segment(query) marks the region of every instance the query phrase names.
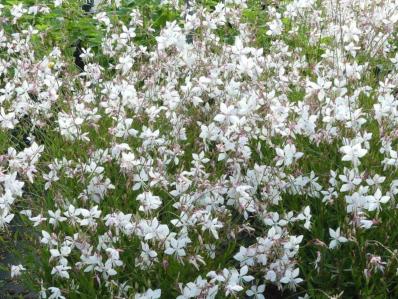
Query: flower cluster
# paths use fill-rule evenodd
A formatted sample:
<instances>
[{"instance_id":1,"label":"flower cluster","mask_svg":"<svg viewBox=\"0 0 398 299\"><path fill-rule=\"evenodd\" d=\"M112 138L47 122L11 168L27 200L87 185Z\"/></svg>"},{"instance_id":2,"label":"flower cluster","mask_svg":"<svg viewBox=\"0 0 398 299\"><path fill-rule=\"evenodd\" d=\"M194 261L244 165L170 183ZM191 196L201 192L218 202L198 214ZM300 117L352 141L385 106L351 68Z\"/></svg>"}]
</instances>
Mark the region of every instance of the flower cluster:
<instances>
[{"instance_id":1,"label":"flower cluster","mask_svg":"<svg viewBox=\"0 0 398 299\"><path fill-rule=\"evenodd\" d=\"M244 20L249 7L245 0L225 0L209 9L193 2L189 10L177 1L162 1L162 5L180 14L178 20L168 21L149 45L139 44L138 34L152 35L155 30L147 25L139 9L132 9L127 21L117 20L104 9L110 5L121 6L121 1L97 4L92 20L103 37L99 49L83 48L80 56L85 68L79 74L61 48L55 47L43 54L35 52L38 39L45 39L45 33L32 26L21 29L26 16L38 17L67 5L66 1L55 1L53 5L0 7L0 21L15 24L13 32L0 29L0 137L8 145L0 157L0 229L7 230L17 215L37 232L37 252L45 266L41 271L28 264L11 267L12 278L32 272L42 298L64 298L97 292L113 298L214 298L224 296L264 298L268 286L293 293L306 279L299 270L314 261L303 260L312 249L317 272L324 266L322 258L351 246L375 250L364 257L366 268L361 270L367 280L375 273L387 273L391 264L383 262L379 251L365 243L368 230L388 235L391 223L388 219L397 215L394 198L398 191L398 181L395 177L398 166L397 132L398 112L396 89L398 82L398 55L393 40L398 22L398 5L396 1L334 0L328 1L294 0L284 4L267 6L261 13L266 19L262 36L268 46L258 44L260 27ZM375 64L378 59L388 61L389 71Z\"/></svg>"}]
</instances>

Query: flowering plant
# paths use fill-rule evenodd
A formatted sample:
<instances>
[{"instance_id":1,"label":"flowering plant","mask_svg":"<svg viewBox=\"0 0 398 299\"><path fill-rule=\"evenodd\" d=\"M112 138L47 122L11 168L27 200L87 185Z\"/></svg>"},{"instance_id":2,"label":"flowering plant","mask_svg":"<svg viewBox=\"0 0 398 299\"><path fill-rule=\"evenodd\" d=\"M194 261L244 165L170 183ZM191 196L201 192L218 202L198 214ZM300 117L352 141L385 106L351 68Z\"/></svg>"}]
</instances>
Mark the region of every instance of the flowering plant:
<instances>
[{"instance_id":1,"label":"flowering plant","mask_svg":"<svg viewBox=\"0 0 398 299\"><path fill-rule=\"evenodd\" d=\"M266 298L271 294L311 297L397 296L397 213L395 197L398 192L397 108L398 60L396 38L398 18L397 1L316 0L266 1L228 0L210 3L174 1L96 1L88 12L79 11L81 30L72 24L71 16L80 10L81 3L74 0L55 0L40 4L19 3L0 5L0 63L0 227L7 246L15 247L10 240L15 236L31 243L28 249L19 249L18 265L9 265L12 280L20 280L43 298L204 298L237 297Z\"/></svg>"}]
</instances>

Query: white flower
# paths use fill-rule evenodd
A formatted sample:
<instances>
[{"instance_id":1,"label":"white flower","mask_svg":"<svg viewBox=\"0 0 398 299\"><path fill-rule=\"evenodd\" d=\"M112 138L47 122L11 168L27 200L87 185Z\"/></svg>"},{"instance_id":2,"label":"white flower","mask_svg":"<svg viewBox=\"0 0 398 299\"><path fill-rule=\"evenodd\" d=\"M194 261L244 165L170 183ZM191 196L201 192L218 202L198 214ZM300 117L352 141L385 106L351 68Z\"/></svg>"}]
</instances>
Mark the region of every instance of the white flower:
<instances>
[{"instance_id":1,"label":"white flower","mask_svg":"<svg viewBox=\"0 0 398 299\"><path fill-rule=\"evenodd\" d=\"M17 277L21 275L23 271L27 270L20 264L18 265L11 265L11 278Z\"/></svg>"},{"instance_id":2,"label":"white flower","mask_svg":"<svg viewBox=\"0 0 398 299\"><path fill-rule=\"evenodd\" d=\"M284 275L281 279L280 282L284 284L289 284L289 286L293 289L295 289L295 286L303 281L303 279L299 278L299 268L297 268L292 271L291 269L287 269Z\"/></svg>"},{"instance_id":3,"label":"white flower","mask_svg":"<svg viewBox=\"0 0 398 299\"><path fill-rule=\"evenodd\" d=\"M296 148L294 144L286 144L283 149L279 148L280 147L276 148L277 160L276 166L282 166L282 165L286 166L290 166L293 162L299 159L304 155L300 152L296 152Z\"/></svg>"},{"instance_id":4,"label":"white flower","mask_svg":"<svg viewBox=\"0 0 398 299\"><path fill-rule=\"evenodd\" d=\"M62 294L60 289L56 287L49 287L48 289L50 290L52 294L47 298L49 299L66 299Z\"/></svg>"},{"instance_id":5,"label":"white flower","mask_svg":"<svg viewBox=\"0 0 398 299\"><path fill-rule=\"evenodd\" d=\"M211 160L207 158L205 158L205 153L202 151L199 155L194 153L192 155L193 159L192 164L197 165L208 163Z\"/></svg>"},{"instance_id":6,"label":"white flower","mask_svg":"<svg viewBox=\"0 0 398 299\"><path fill-rule=\"evenodd\" d=\"M133 179L135 183L133 187L133 190L138 190L144 186L148 182L149 178L147 173L144 168L142 168L139 174L135 174L133 178Z\"/></svg>"},{"instance_id":7,"label":"white flower","mask_svg":"<svg viewBox=\"0 0 398 299\"><path fill-rule=\"evenodd\" d=\"M276 36L281 34L283 30L283 24L281 20L280 19L276 19L268 23L269 29L266 33L267 35Z\"/></svg>"},{"instance_id":8,"label":"white flower","mask_svg":"<svg viewBox=\"0 0 398 299\"><path fill-rule=\"evenodd\" d=\"M345 198L347 205L346 209L348 214L349 213L357 213L362 211L362 209L366 208L368 205L368 199L369 197L359 193L360 192L356 192L351 195L346 195Z\"/></svg>"},{"instance_id":9,"label":"white flower","mask_svg":"<svg viewBox=\"0 0 398 299\"><path fill-rule=\"evenodd\" d=\"M3 208L5 209L0 209L0 229L4 228L5 226L9 224L14 217L14 214L10 214L8 208Z\"/></svg>"},{"instance_id":10,"label":"white flower","mask_svg":"<svg viewBox=\"0 0 398 299\"><path fill-rule=\"evenodd\" d=\"M244 265L240 270L239 275L239 279L240 281L249 282L253 280L254 278L253 276L249 275L247 275L249 269L247 265Z\"/></svg>"},{"instance_id":11,"label":"white flower","mask_svg":"<svg viewBox=\"0 0 398 299\"><path fill-rule=\"evenodd\" d=\"M64 222L68 218L61 216L61 210L59 209L54 212L50 210L49 209L48 213L50 217L49 222L51 224L55 227L57 226L59 222Z\"/></svg>"},{"instance_id":12,"label":"white flower","mask_svg":"<svg viewBox=\"0 0 398 299\"><path fill-rule=\"evenodd\" d=\"M133 65L133 60L131 56L126 55L124 56L119 58L119 64L116 65L116 69L120 69L121 70L123 75L127 74L132 67Z\"/></svg>"},{"instance_id":13,"label":"white flower","mask_svg":"<svg viewBox=\"0 0 398 299\"><path fill-rule=\"evenodd\" d=\"M63 265L58 265L54 267L53 268L51 272L52 275L59 276L61 278L69 279L70 275L69 277L68 269L69 271L71 268L71 267Z\"/></svg>"},{"instance_id":14,"label":"white flower","mask_svg":"<svg viewBox=\"0 0 398 299\"><path fill-rule=\"evenodd\" d=\"M385 181L386 177L378 175L379 174L376 174L372 177L374 178L370 178L366 179L367 184L370 186L376 185L377 186L381 184Z\"/></svg>"},{"instance_id":15,"label":"white flower","mask_svg":"<svg viewBox=\"0 0 398 299\"><path fill-rule=\"evenodd\" d=\"M382 190L378 189L377 190L373 196L368 196L368 208L366 208L370 211L380 210L381 203L387 203L390 199L390 197L388 196L383 196L381 191Z\"/></svg>"},{"instance_id":16,"label":"white flower","mask_svg":"<svg viewBox=\"0 0 398 299\"><path fill-rule=\"evenodd\" d=\"M68 257L71 252L71 248L68 246L63 246L59 249L61 250L55 249L50 249L51 258L54 259L59 259L60 264L66 266L68 263L66 257Z\"/></svg>"},{"instance_id":17,"label":"white flower","mask_svg":"<svg viewBox=\"0 0 398 299\"><path fill-rule=\"evenodd\" d=\"M205 217L204 223L202 227L202 231L209 230L213 235L215 239L219 239L218 233L217 230L223 227L223 223L219 222L217 218L211 219L209 214L206 214Z\"/></svg>"},{"instance_id":18,"label":"white flower","mask_svg":"<svg viewBox=\"0 0 398 299\"><path fill-rule=\"evenodd\" d=\"M91 210L83 209L84 208L79 209L79 212L83 219L79 219L79 223L81 226L85 226L94 227L97 225L97 220L100 216L102 211L98 210L98 206L95 206L90 209Z\"/></svg>"},{"instance_id":19,"label":"white flower","mask_svg":"<svg viewBox=\"0 0 398 299\"><path fill-rule=\"evenodd\" d=\"M277 276L275 272L276 271L271 270L267 271L267 272L265 276L265 279L272 282L275 282L277 278Z\"/></svg>"},{"instance_id":20,"label":"white flower","mask_svg":"<svg viewBox=\"0 0 398 299\"><path fill-rule=\"evenodd\" d=\"M162 204L162 202L159 196L155 196L150 192L146 192L139 194L137 197L137 199L141 204L139 208L139 210L146 213L152 211L150 210L155 210L159 208Z\"/></svg>"},{"instance_id":21,"label":"white flower","mask_svg":"<svg viewBox=\"0 0 398 299\"><path fill-rule=\"evenodd\" d=\"M361 226L360 224L360 227L365 229L369 229L373 226L374 222L375 221L365 219L361 219L360 222Z\"/></svg>"},{"instance_id":22,"label":"white flower","mask_svg":"<svg viewBox=\"0 0 398 299\"><path fill-rule=\"evenodd\" d=\"M345 155L342 157L342 161L350 161L356 166L360 165L359 157L360 158L361 158L367 154L368 150L362 148L360 143L356 143L358 144L351 145L351 144L340 147L340 151Z\"/></svg>"},{"instance_id":23,"label":"white flower","mask_svg":"<svg viewBox=\"0 0 398 299\"><path fill-rule=\"evenodd\" d=\"M3 107L1 107L0 110L0 124L2 128L7 129L13 129L18 122L18 121L14 112L11 112L7 114L6 113Z\"/></svg>"},{"instance_id":24,"label":"white flower","mask_svg":"<svg viewBox=\"0 0 398 299\"><path fill-rule=\"evenodd\" d=\"M356 187L357 186L361 184L362 180L356 173L355 170L350 170L346 168L344 168L344 173L343 175L339 175L339 178L343 183L340 189L340 192L346 192L354 190Z\"/></svg>"},{"instance_id":25,"label":"white flower","mask_svg":"<svg viewBox=\"0 0 398 299\"><path fill-rule=\"evenodd\" d=\"M4 195L0 196L0 209L9 208L10 208L13 203L15 200L15 199L12 194L10 190L8 189L6 189Z\"/></svg>"},{"instance_id":26,"label":"white flower","mask_svg":"<svg viewBox=\"0 0 398 299\"><path fill-rule=\"evenodd\" d=\"M140 221L139 226L138 224L139 230L139 234L143 236L145 240L149 240L154 239L163 240L169 235L170 231L167 225L163 224L160 224L157 218L155 218L150 221L146 221L144 220Z\"/></svg>"},{"instance_id":27,"label":"white flower","mask_svg":"<svg viewBox=\"0 0 398 299\"><path fill-rule=\"evenodd\" d=\"M339 227L335 230L329 228L329 233L332 240L329 245L329 249L333 249L337 247L342 243L348 242L348 239L343 236L341 236L340 231L340 227Z\"/></svg>"},{"instance_id":28,"label":"white flower","mask_svg":"<svg viewBox=\"0 0 398 299\"><path fill-rule=\"evenodd\" d=\"M233 105L229 106L228 107L225 103L221 103L220 106L220 111L221 113L216 115L214 119L217 122L223 123L224 122L233 124L238 122L239 121L239 117L235 114L237 114L236 108Z\"/></svg>"},{"instance_id":29,"label":"white flower","mask_svg":"<svg viewBox=\"0 0 398 299\"><path fill-rule=\"evenodd\" d=\"M91 48L86 48L88 49L82 48L82 54L80 54L80 58L81 57L83 61L87 63L90 59L94 57L94 54L91 52Z\"/></svg>"},{"instance_id":30,"label":"white flower","mask_svg":"<svg viewBox=\"0 0 398 299\"><path fill-rule=\"evenodd\" d=\"M172 238L171 239L169 242L166 242L166 247L165 254L170 255L171 255L175 254L177 258L186 256L185 248L188 243L190 243L190 239L181 237L183 238L176 239Z\"/></svg>"},{"instance_id":31,"label":"white flower","mask_svg":"<svg viewBox=\"0 0 398 299\"><path fill-rule=\"evenodd\" d=\"M265 285L263 284L258 286L254 285L250 289L246 291L246 295L250 297L254 296L255 299L265 299L265 298L263 294L265 290Z\"/></svg>"},{"instance_id":32,"label":"white flower","mask_svg":"<svg viewBox=\"0 0 398 299\"><path fill-rule=\"evenodd\" d=\"M304 227L309 230L311 225L311 221L310 223L312 217L310 207L308 206L307 205L304 209L303 213L301 213L295 218L298 220L305 220Z\"/></svg>"},{"instance_id":33,"label":"white flower","mask_svg":"<svg viewBox=\"0 0 398 299\"><path fill-rule=\"evenodd\" d=\"M134 298L137 299L157 299L161 297L161 289L157 289L153 290L152 289L148 289L145 293L141 294L135 294Z\"/></svg>"},{"instance_id":34,"label":"white flower","mask_svg":"<svg viewBox=\"0 0 398 299\"><path fill-rule=\"evenodd\" d=\"M40 241L41 243L49 245L50 247L54 246L58 244L57 239L51 236L48 232L44 231L42 231L42 236L43 236Z\"/></svg>"}]
</instances>

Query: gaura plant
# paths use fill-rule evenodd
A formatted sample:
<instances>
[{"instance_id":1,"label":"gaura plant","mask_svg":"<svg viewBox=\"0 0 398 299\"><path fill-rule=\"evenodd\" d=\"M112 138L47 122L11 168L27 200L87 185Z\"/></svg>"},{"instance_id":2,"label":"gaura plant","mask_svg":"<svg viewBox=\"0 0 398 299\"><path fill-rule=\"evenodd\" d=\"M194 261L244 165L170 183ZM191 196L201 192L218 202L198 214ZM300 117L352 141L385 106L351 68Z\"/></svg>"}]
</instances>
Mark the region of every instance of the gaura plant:
<instances>
[{"instance_id":1,"label":"gaura plant","mask_svg":"<svg viewBox=\"0 0 398 299\"><path fill-rule=\"evenodd\" d=\"M398 2L390 0L191 1L188 10L185 1L100 1L88 10L82 10L82 3L74 0L7 2L0 5L0 182L0 224L2 246L14 254L15 263L7 265L10 277L41 298L265 298L391 298L398 296L397 264L398 218L395 198L398 193L397 110L398 59L396 37L398 17Z\"/></svg>"}]
</instances>

